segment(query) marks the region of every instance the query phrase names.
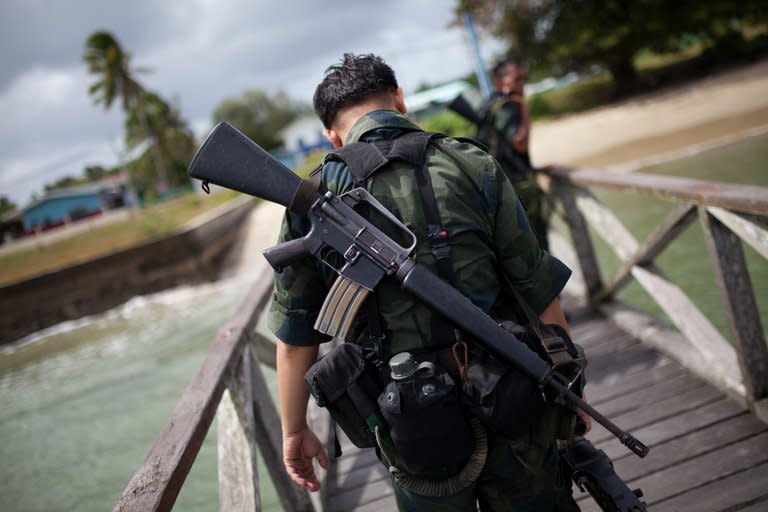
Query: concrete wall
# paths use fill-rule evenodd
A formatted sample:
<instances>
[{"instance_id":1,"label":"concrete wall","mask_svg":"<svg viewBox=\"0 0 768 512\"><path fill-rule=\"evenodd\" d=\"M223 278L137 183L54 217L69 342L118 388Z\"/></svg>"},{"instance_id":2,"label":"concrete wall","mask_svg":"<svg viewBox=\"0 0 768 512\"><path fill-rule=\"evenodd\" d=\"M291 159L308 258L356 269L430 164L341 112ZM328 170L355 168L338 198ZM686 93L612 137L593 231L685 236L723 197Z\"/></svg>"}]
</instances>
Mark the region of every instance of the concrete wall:
<instances>
[{"instance_id":1,"label":"concrete wall","mask_svg":"<svg viewBox=\"0 0 768 512\"><path fill-rule=\"evenodd\" d=\"M155 292L175 286L213 280L220 275L223 259L245 224L246 217L256 203L250 198L245 197L221 207L195 220L178 233L83 263L0 288L0 344L6 343L55 324L108 310L136 296Z\"/></svg>"}]
</instances>

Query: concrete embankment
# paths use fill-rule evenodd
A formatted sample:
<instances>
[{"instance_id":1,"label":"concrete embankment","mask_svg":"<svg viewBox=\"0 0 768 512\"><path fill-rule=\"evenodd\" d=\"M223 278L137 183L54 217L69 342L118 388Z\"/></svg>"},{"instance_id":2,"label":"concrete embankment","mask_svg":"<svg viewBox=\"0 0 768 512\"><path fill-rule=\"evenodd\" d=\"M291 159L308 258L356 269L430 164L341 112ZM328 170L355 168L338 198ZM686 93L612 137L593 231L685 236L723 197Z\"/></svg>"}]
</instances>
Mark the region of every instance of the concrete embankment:
<instances>
[{"instance_id":1,"label":"concrete embankment","mask_svg":"<svg viewBox=\"0 0 768 512\"><path fill-rule=\"evenodd\" d=\"M245 197L224 205L193 220L181 230L173 235L26 280L0 287L0 344L7 343L58 323L105 311L137 296L184 284L192 284L212 280L219 276L228 250L241 233L247 216L256 203L252 198Z\"/></svg>"}]
</instances>

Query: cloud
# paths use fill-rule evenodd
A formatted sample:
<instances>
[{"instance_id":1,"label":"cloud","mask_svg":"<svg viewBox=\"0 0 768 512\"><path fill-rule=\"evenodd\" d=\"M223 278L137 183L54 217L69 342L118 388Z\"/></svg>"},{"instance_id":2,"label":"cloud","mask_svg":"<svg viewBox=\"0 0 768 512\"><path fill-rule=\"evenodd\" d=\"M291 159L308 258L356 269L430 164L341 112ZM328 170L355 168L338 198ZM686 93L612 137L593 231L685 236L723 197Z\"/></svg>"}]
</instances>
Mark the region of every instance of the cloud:
<instances>
[{"instance_id":1,"label":"cloud","mask_svg":"<svg viewBox=\"0 0 768 512\"><path fill-rule=\"evenodd\" d=\"M439 83L473 71L472 58L462 28L446 28L452 17L452 3L441 0L348 1L344 0L275 2L271 0L135 0L123 3L82 0L54 2L43 0L10 0L0 3L0 137L0 193L22 204L33 191L41 192L43 184L65 175L79 175L85 164L113 165L119 158L123 116L116 104L109 113L94 105L86 92L93 78L88 75L81 58L85 40L94 30L109 30L132 57L132 66L152 69L138 78L146 87L179 104L184 117L197 131L207 131L214 108L223 98L240 95L245 89L284 90L293 98L308 103L326 67L339 60L344 52L376 52L392 65L406 93L425 83ZM486 56L501 47L490 40L484 44Z\"/></svg>"}]
</instances>

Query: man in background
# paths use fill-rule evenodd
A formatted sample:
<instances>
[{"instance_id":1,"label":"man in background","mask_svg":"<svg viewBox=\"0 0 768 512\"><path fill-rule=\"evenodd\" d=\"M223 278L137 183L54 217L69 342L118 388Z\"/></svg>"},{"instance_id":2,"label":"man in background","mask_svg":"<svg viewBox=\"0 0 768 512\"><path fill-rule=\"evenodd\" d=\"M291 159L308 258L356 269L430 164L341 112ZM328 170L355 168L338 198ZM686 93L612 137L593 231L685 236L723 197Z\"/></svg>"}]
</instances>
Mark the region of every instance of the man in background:
<instances>
[{"instance_id":1,"label":"man in background","mask_svg":"<svg viewBox=\"0 0 768 512\"><path fill-rule=\"evenodd\" d=\"M536 171L531 164L529 153L530 119L529 112L524 99L524 88L528 76L526 67L518 57L510 57L500 61L494 66L493 73L494 91L483 107L481 113L482 120L476 138L488 147L490 152L501 164L514 187L524 207L540 246L548 251L547 231L548 227L548 214L546 210L546 198L537 181Z\"/></svg>"}]
</instances>

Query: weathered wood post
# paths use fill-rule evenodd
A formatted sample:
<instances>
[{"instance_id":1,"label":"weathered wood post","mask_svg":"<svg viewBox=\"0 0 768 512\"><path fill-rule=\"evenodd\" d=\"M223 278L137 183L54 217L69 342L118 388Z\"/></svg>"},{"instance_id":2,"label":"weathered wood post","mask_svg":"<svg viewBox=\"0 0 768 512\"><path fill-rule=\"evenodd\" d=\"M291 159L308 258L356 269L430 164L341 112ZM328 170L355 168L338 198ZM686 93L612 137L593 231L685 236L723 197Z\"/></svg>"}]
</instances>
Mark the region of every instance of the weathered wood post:
<instances>
[{"instance_id":1,"label":"weathered wood post","mask_svg":"<svg viewBox=\"0 0 768 512\"><path fill-rule=\"evenodd\" d=\"M587 299L591 303L603 286L598 263L586 220L578 208L575 201L575 193L577 188L561 178L552 176L551 185L551 191L560 201L563 207L565 220L570 229L573 245L583 277L587 293Z\"/></svg>"},{"instance_id":2,"label":"weathered wood post","mask_svg":"<svg viewBox=\"0 0 768 512\"><path fill-rule=\"evenodd\" d=\"M279 416L270 392L260 368L258 360L254 356L249 343L243 350L242 361L235 373L238 377L229 381L233 387L238 388L232 395L240 421L246 434L252 436L253 440L248 442L255 465L256 450L257 446L263 458L281 503L286 510L292 512L314 512L315 509L306 491L294 483L284 469L282 458L282 436ZM254 471L254 486L258 487L257 478Z\"/></svg>"},{"instance_id":3,"label":"weathered wood post","mask_svg":"<svg viewBox=\"0 0 768 512\"><path fill-rule=\"evenodd\" d=\"M747 404L763 421L768 421L768 353L768 349L743 251L739 237L709 212L706 207L699 207L699 214L712 264L731 333L733 344L736 350L745 388Z\"/></svg>"}]
</instances>

